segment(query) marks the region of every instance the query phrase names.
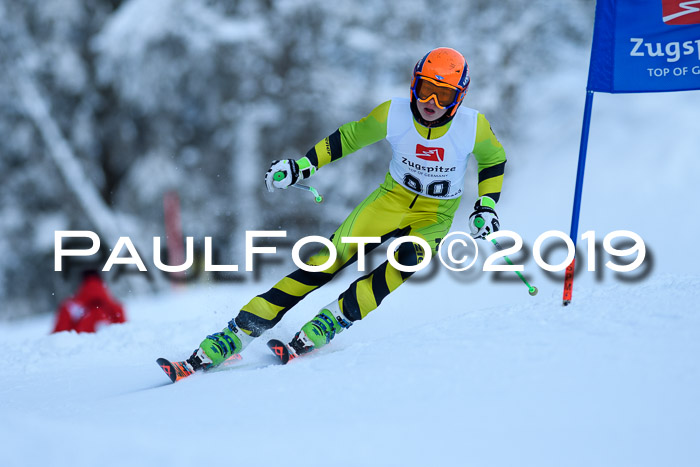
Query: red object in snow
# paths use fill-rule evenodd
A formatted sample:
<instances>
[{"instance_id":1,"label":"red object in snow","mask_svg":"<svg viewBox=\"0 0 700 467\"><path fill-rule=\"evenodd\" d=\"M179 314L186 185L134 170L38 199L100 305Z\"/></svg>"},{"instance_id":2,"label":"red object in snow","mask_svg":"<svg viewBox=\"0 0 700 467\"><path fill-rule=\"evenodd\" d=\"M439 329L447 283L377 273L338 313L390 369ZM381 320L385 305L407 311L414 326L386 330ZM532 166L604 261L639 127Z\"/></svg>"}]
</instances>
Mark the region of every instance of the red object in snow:
<instances>
[{"instance_id":1,"label":"red object in snow","mask_svg":"<svg viewBox=\"0 0 700 467\"><path fill-rule=\"evenodd\" d=\"M74 330L78 332L94 332L101 327L115 323L122 323L126 321L125 315L121 304L112 297L98 273L87 273L78 291L71 297L63 301L59 308L53 333L64 331Z\"/></svg>"}]
</instances>

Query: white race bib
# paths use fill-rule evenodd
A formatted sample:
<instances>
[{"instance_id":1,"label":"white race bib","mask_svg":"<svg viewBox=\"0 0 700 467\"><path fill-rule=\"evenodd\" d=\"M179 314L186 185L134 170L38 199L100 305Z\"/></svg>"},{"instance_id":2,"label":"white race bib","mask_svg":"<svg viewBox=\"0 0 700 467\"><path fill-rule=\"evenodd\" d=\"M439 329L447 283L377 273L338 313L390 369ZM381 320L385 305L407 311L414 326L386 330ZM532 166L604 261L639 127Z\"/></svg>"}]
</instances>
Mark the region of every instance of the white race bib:
<instances>
[{"instance_id":1,"label":"white race bib","mask_svg":"<svg viewBox=\"0 0 700 467\"><path fill-rule=\"evenodd\" d=\"M428 140L419 134L415 127L409 99L392 99L388 116L386 138L392 146L393 156L390 165L390 175L409 190L423 196L442 199L457 198L463 194L468 157L473 150L475 142L478 111L462 106L458 110L447 132L440 138Z\"/></svg>"}]
</instances>

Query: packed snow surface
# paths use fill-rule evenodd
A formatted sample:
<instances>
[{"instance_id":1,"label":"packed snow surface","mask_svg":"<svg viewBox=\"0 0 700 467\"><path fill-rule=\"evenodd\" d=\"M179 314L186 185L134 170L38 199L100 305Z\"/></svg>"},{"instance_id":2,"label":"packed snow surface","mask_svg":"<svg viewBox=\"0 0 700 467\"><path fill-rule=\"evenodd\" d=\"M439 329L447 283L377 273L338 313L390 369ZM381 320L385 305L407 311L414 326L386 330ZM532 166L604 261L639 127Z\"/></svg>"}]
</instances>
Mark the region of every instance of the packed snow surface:
<instances>
[{"instance_id":1,"label":"packed snow surface","mask_svg":"<svg viewBox=\"0 0 700 467\"><path fill-rule=\"evenodd\" d=\"M48 319L3 328L1 350L6 359L0 386L1 437L4 443L3 465L204 465L225 460L242 465L555 465L693 465L700 457L697 435L700 431L699 389L700 320L697 307L700 278L667 275L637 286L601 286L577 291L575 306L561 307L556 293L541 292L534 300L525 293L510 305L472 306L469 297L480 290L462 290L453 282L407 287L376 314L336 337L332 344L286 366L276 365L262 338L252 343L238 364L171 384L154 361L158 356L184 357L215 324L227 320L229 308L255 291L244 287L209 287L129 302L131 322L106 328L93 335L64 333L47 337ZM311 306L292 313L268 335L287 339L321 302L309 299Z\"/></svg>"}]
</instances>

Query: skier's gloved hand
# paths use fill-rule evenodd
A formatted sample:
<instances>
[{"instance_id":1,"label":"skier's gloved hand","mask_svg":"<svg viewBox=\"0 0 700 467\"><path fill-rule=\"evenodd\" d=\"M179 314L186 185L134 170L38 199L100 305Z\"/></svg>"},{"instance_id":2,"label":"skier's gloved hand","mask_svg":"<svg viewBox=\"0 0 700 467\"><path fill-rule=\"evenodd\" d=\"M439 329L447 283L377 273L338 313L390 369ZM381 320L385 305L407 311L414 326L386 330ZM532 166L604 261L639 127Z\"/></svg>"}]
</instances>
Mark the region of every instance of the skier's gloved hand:
<instances>
[{"instance_id":1,"label":"skier's gloved hand","mask_svg":"<svg viewBox=\"0 0 700 467\"><path fill-rule=\"evenodd\" d=\"M499 230L500 224L495 209L495 201L487 196L482 196L475 202L474 211L469 217L469 223L472 237L476 239L484 239L488 235Z\"/></svg>"},{"instance_id":2,"label":"skier's gloved hand","mask_svg":"<svg viewBox=\"0 0 700 467\"><path fill-rule=\"evenodd\" d=\"M269 192L273 192L275 188L280 189L285 189L294 184L302 178L298 164L295 160L291 159L289 160L276 160L272 162L270 168L266 173L264 178L266 187Z\"/></svg>"}]
</instances>

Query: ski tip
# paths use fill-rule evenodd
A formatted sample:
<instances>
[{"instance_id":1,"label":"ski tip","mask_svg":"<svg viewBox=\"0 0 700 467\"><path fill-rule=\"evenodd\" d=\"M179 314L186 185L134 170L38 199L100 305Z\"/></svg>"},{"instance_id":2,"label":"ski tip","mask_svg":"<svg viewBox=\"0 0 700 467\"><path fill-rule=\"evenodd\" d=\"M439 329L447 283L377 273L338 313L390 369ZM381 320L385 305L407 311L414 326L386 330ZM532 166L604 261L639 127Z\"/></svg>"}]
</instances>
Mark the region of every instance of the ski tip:
<instances>
[{"instance_id":1,"label":"ski tip","mask_svg":"<svg viewBox=\"0 0 700 467\"><path fill-rule=\"evenodd\" d=\"M173 383L178 381L194 373L184 365L184 362L171 362L164 358L157 359L157 363L170 379Z\"/></svg>"},{"instance_id":2,"label":"ski tip","mask_svg":"<svg viewBox=\"0 0 700 467\"><path fill-rule=\"evenodd\" d=\"M268 348L279 358L282 364L287 364L290 359L290 354L289 350L285 344L279 340L275 339L270 339L267 343Z\"/></svg>"},{"instance_id":3,"label":"ski tip","mask_svg":"<svg viewBox=\"0 0 700 467\"><path fill-rule=\"evenodd\" d=\"M177 381L176 371L171 362L164 358L158 358L157 363L165 373L171 380L173 382Z\"/></svg>"}]
</instances>

